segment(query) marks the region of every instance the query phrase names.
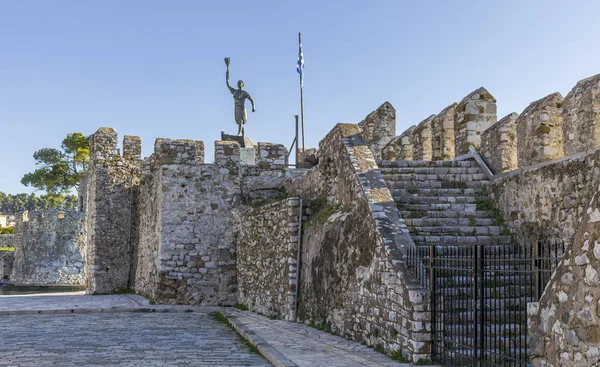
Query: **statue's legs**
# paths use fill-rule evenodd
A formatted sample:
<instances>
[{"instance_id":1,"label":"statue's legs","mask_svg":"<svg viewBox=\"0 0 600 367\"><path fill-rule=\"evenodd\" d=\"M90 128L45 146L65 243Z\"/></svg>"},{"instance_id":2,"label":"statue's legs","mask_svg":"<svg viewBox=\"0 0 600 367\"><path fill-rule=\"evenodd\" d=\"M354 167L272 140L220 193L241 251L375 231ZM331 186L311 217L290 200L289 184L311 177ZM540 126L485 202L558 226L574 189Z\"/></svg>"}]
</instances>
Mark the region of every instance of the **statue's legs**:
<instances>
[{"instance_id":1,"label":"statue's legs","mask_svg":"<svg viewBox=\"0 0 600 367\"><path fill-rule=\"evenodd\" d=\"M240 135L242 136L246 135L243 133L245 132L244 127L244 123L239 123L238 126L238 131L237 135L240 136Z\"/></svg>"}]
</instances>

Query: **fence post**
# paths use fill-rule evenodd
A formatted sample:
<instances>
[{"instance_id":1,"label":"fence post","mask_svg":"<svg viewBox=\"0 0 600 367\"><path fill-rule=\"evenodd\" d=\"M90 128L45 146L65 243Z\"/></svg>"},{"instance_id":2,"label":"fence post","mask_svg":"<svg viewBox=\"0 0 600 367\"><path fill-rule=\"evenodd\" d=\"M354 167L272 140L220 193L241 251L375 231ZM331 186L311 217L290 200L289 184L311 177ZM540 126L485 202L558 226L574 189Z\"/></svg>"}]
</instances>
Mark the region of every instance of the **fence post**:
<instances>
[{"instance_id":1,"label":"fence post","mask_svg":"<svg viewBox=\"0 0 600 367\"><path fill-rule=\"evenodd\" d=\"M479 347L480 353L484 354L485 348L485 325L487 321L486 314L486 306L485 302L486 298L486 291L485 270L486 260L485 245L481 245L480 250L479 282L480 286L480 300L479 305L481 314L480 319L479 328L480 326L479 337L480 342Z\"/></svg>"},{"instance_id":2,"label":"fence post","mask_svg":"<svg viewBox=\"0 0 600 367\"><path fill-rule=\"evenodd\" d=\"M435 245L430 245L429 252L429 272L430 280L429 278L430 290L430 307L431 311L430 315L431 325L431 336L432 334L431 348L432 358L435 358L437 341L437 330L436 325L437 317L437 301L436 292L437 294L436 285L435 262L435 258L436 254Z\"/></svg>"},{"instance_id":3,"label":"fence post","mask_svg":"<svg viewBox=\"0 0 600 367\"><path fill-rule=\"evenodd\" d=\"M534 279L535 291L535 301L538 302L540 297L540 291L541 281L539 263L541 259L540 255L541 241L537 240L534 243L533 253L532 260L532 267Z\"/></svg>"}]
</instances>

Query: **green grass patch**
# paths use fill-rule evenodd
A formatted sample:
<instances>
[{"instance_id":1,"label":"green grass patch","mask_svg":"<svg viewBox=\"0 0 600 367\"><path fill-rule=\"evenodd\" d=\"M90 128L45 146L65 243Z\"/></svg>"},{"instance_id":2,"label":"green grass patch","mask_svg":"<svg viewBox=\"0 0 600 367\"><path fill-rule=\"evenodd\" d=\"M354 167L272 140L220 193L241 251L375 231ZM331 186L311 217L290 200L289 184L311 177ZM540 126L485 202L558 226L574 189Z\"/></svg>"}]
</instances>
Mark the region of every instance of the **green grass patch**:
<instances>
[{"instance_id":1,"label":"green grass patch","mask_svg":"<svg viewBox=\"0 0 600 367\"><path fill-rule=\"evenodd\" d=\"M90 295L106 295L125 294L136 294L136 291L133 289L129 289L123 288L121 289L117 289L111 292L94 292Z\"/></svg>"},{"instance_id":2,"label":"green grass patch","mask_svg":"<svg viewBox=\"0 0 600 367\"><path fill-rule=\"evenodd\" d=\"M249 310L249 307L247 305L237 302L239 303L236 303L233 307L240 310L245 311Z\"/></svg>"},{"instance_id":3,"label":"green grass patch","mask_svg":"<svg viewBox=\"0 0 600 367\"><path fill-rule=\"evenodd\" d=\"M379 353L385 353L384 343L379 343L374 346L374 351L378 352Z\"/></svg>"},{"instance_id":4,"label":"green grass patch","mask_svg":"<svg viewBox=\"0 0 600 367\"><path fill-rule=\"evenodd\" d=\"M404 363L408 363L410 362L402 353L402 349L398 349L396 350L391 352L390 354L390 358L396 361Z\"/></svg>"},{"instance_id":5,"label":"green grass patch","mask_svg":"<svg viewBox=\"0 0 600 367\"><path fill-rule=\"evenodd\" d=\"M419 359L416 363L413 363L418 366L421 365L421 366L426 365L432 365L434 364L432 360L427 358L421 358L423 359Z\"/></svg>"},{"instance_id":6,"label":"green grass patch","mask_svg":"<svg viewBox=\"0 0 600 367\"><path fill-rule=\"evenodd\" d=\"M211 314L214 320L215 320L223 323L229 327L235 332L237 333L233 325L228 319L225 315L217 311L212 313ZM250 349L250 351L256 354L260 355L260 352L256 346L254 345L247 339L238 334L238 335L246 347Z\"/></svg>"}]
</instances>

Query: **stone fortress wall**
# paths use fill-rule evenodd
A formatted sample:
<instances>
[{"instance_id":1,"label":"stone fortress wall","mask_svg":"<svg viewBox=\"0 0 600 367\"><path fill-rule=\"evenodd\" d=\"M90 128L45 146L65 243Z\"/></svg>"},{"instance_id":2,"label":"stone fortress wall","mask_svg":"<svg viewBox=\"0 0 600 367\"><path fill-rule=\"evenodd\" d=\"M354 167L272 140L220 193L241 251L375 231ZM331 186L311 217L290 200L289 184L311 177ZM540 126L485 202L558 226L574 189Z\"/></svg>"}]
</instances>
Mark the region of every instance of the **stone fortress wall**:
<instances>
[{"instance_id":1,"label":"stone fortress wall","mask_svg":"<svg viewBox=\"0 0 600 367\"><path fill-rule=\"evenodd\" d=\"M600 329L600 305L597 279L600 268L591 255L600 223L600 215L595 207L600 189L600 74L579 81L564 98L557 92L531 103L521 114L512 113L495 123L496 100L483 88L474 91L454 107L453 121L442 130L436 120L448 119L448 108L431 120L432 145L423 135L423 123L412 127L391 140L382 148L381 155L383 159L429 160L429 146L433 147L432 158L439 157L440 146L449 144L453 133L455 154L441 155L444 160L469 153L469 146L475 148L495 174L489 184L487 189L511 229L521 243L532 243L540 239L557 239L565 242L568 249L539 303L530 304L530 334L532 338L533 366L554 365L587 366L600 363L600 339L596 331Z\"/></svg>"},{"instance_id":2,"label":"stone fortress wall","mask_svg":"<svg viewBox=\"0 0 600 367\"><path fill-rule=\"evenodd\" d=\"M390 351L400 351L413 362L430 355L429 293L417 285L406 272L403 253L415 245L377 164L379 159L389 166L389 160L449 160L472 157L471 148L477 150L495 174L486 188L520 242L549 236L564 240L570 248L560 266L561 280L554 276L539 304L530 307L535 363L595 363L600 342L593 331L573 334L583 323L588 330L599 327L596 318L583 316L600 311L594 286L598 268L585 252L593 248L590 239L600 216L594 206L600 184L600 126L599 75L580 81L564 99L558 92L532 103L519 115L512 113L496 122L496 99L482 87L396 136L396 110L387 101L358 124L338 124L320 143L316 154L320 163L311 169L288 169L286 148L281 144L260 143L243 148L236 142L216 140L214 164L205 163L203 141L156 139L152 156L142 159L140 138L125 135L121 156L115 130L103 127L90 137L90 165L80 192L82 213L31 214L29 221L22 221L16 237L17 249L11 280L27 284L47 284L53 271L57 282L86 282L89 293L105 293L128 287L159 302L207 305L233 305L240 302L256 311L290 320L319 324L339 334ZM559 287L579 308L581 316L566 318L555 313L566 305ZM29 235L43 240L35 253ZM581 284L580 288L565 289L568 284ZM35 261L27 254L40 253Z\"/></svg>"},{"instance_id":3,"label":"stone fortress wall","mask_svg":"<svg viewBox=\"0 0 600 367\"><path fill-rule=\"evenodd\" d=\"M16 222L14 240L15 250L13 267L9 282L15 285L80 285L85 284L86 275L85 262L85 238L84 217L81 212L71 211L48 210L44 211L28 211L16 216Z\"/></svg>"},{"instance_id":4,"label":"stone fortress wall","mask_svg":"<svg viewBox=\"0 0 600 367\"><path fill-rule=\"evenodd\" d=\"M237 222L237 265L238 295L237 302L248 307L253 311L291 321L296 321L298 248L299 244L302 216L301 199L292 197L277 202L254 208L242 213L240 218Z\"/></svg>"}]
</instances>

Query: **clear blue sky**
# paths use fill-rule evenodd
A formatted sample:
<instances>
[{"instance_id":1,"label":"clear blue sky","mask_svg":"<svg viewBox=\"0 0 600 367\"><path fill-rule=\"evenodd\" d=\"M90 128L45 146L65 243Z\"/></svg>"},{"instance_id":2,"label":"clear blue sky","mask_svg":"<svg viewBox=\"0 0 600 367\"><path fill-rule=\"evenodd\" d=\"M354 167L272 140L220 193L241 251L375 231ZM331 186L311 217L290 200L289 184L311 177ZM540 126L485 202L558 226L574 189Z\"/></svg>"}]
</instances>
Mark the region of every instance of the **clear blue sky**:
<instances>
[{"instance_id":1,"label":"clear blue sky","mask_svg":"<svg viewBox=\"0 0 600 367\"><path fill-rule=\"evenodd\" d=\"M235 133L232 98L225 86L223 57L230 56L232 82L242 78L257 104L257 113L250 113L245 132L256 141L270 141L290 145L293 138L293 114L299 114L298 76L295 70L297 54L297 32L302 31L305 57L305 110L307 147L314 146L337 122L358 122L387 99L397 109L398 133L483 85L497 98L499 115L521 111L532 101L559 90L564 96L578 80L600 72L600 1L380 1L375 0L313 1L149 1L60 1L0 1L0 155L3 160L0 191L14 193L31 191L20 184L21 175L34 169L33 152L42 147L58 146L68 132L92 133L101 126L115 127L120 135L141 135L144 156L150 155L156 137L202 139L207 146L207 161L212 162L213 144L223 130Z\"/></svg>"}]
</instances>

